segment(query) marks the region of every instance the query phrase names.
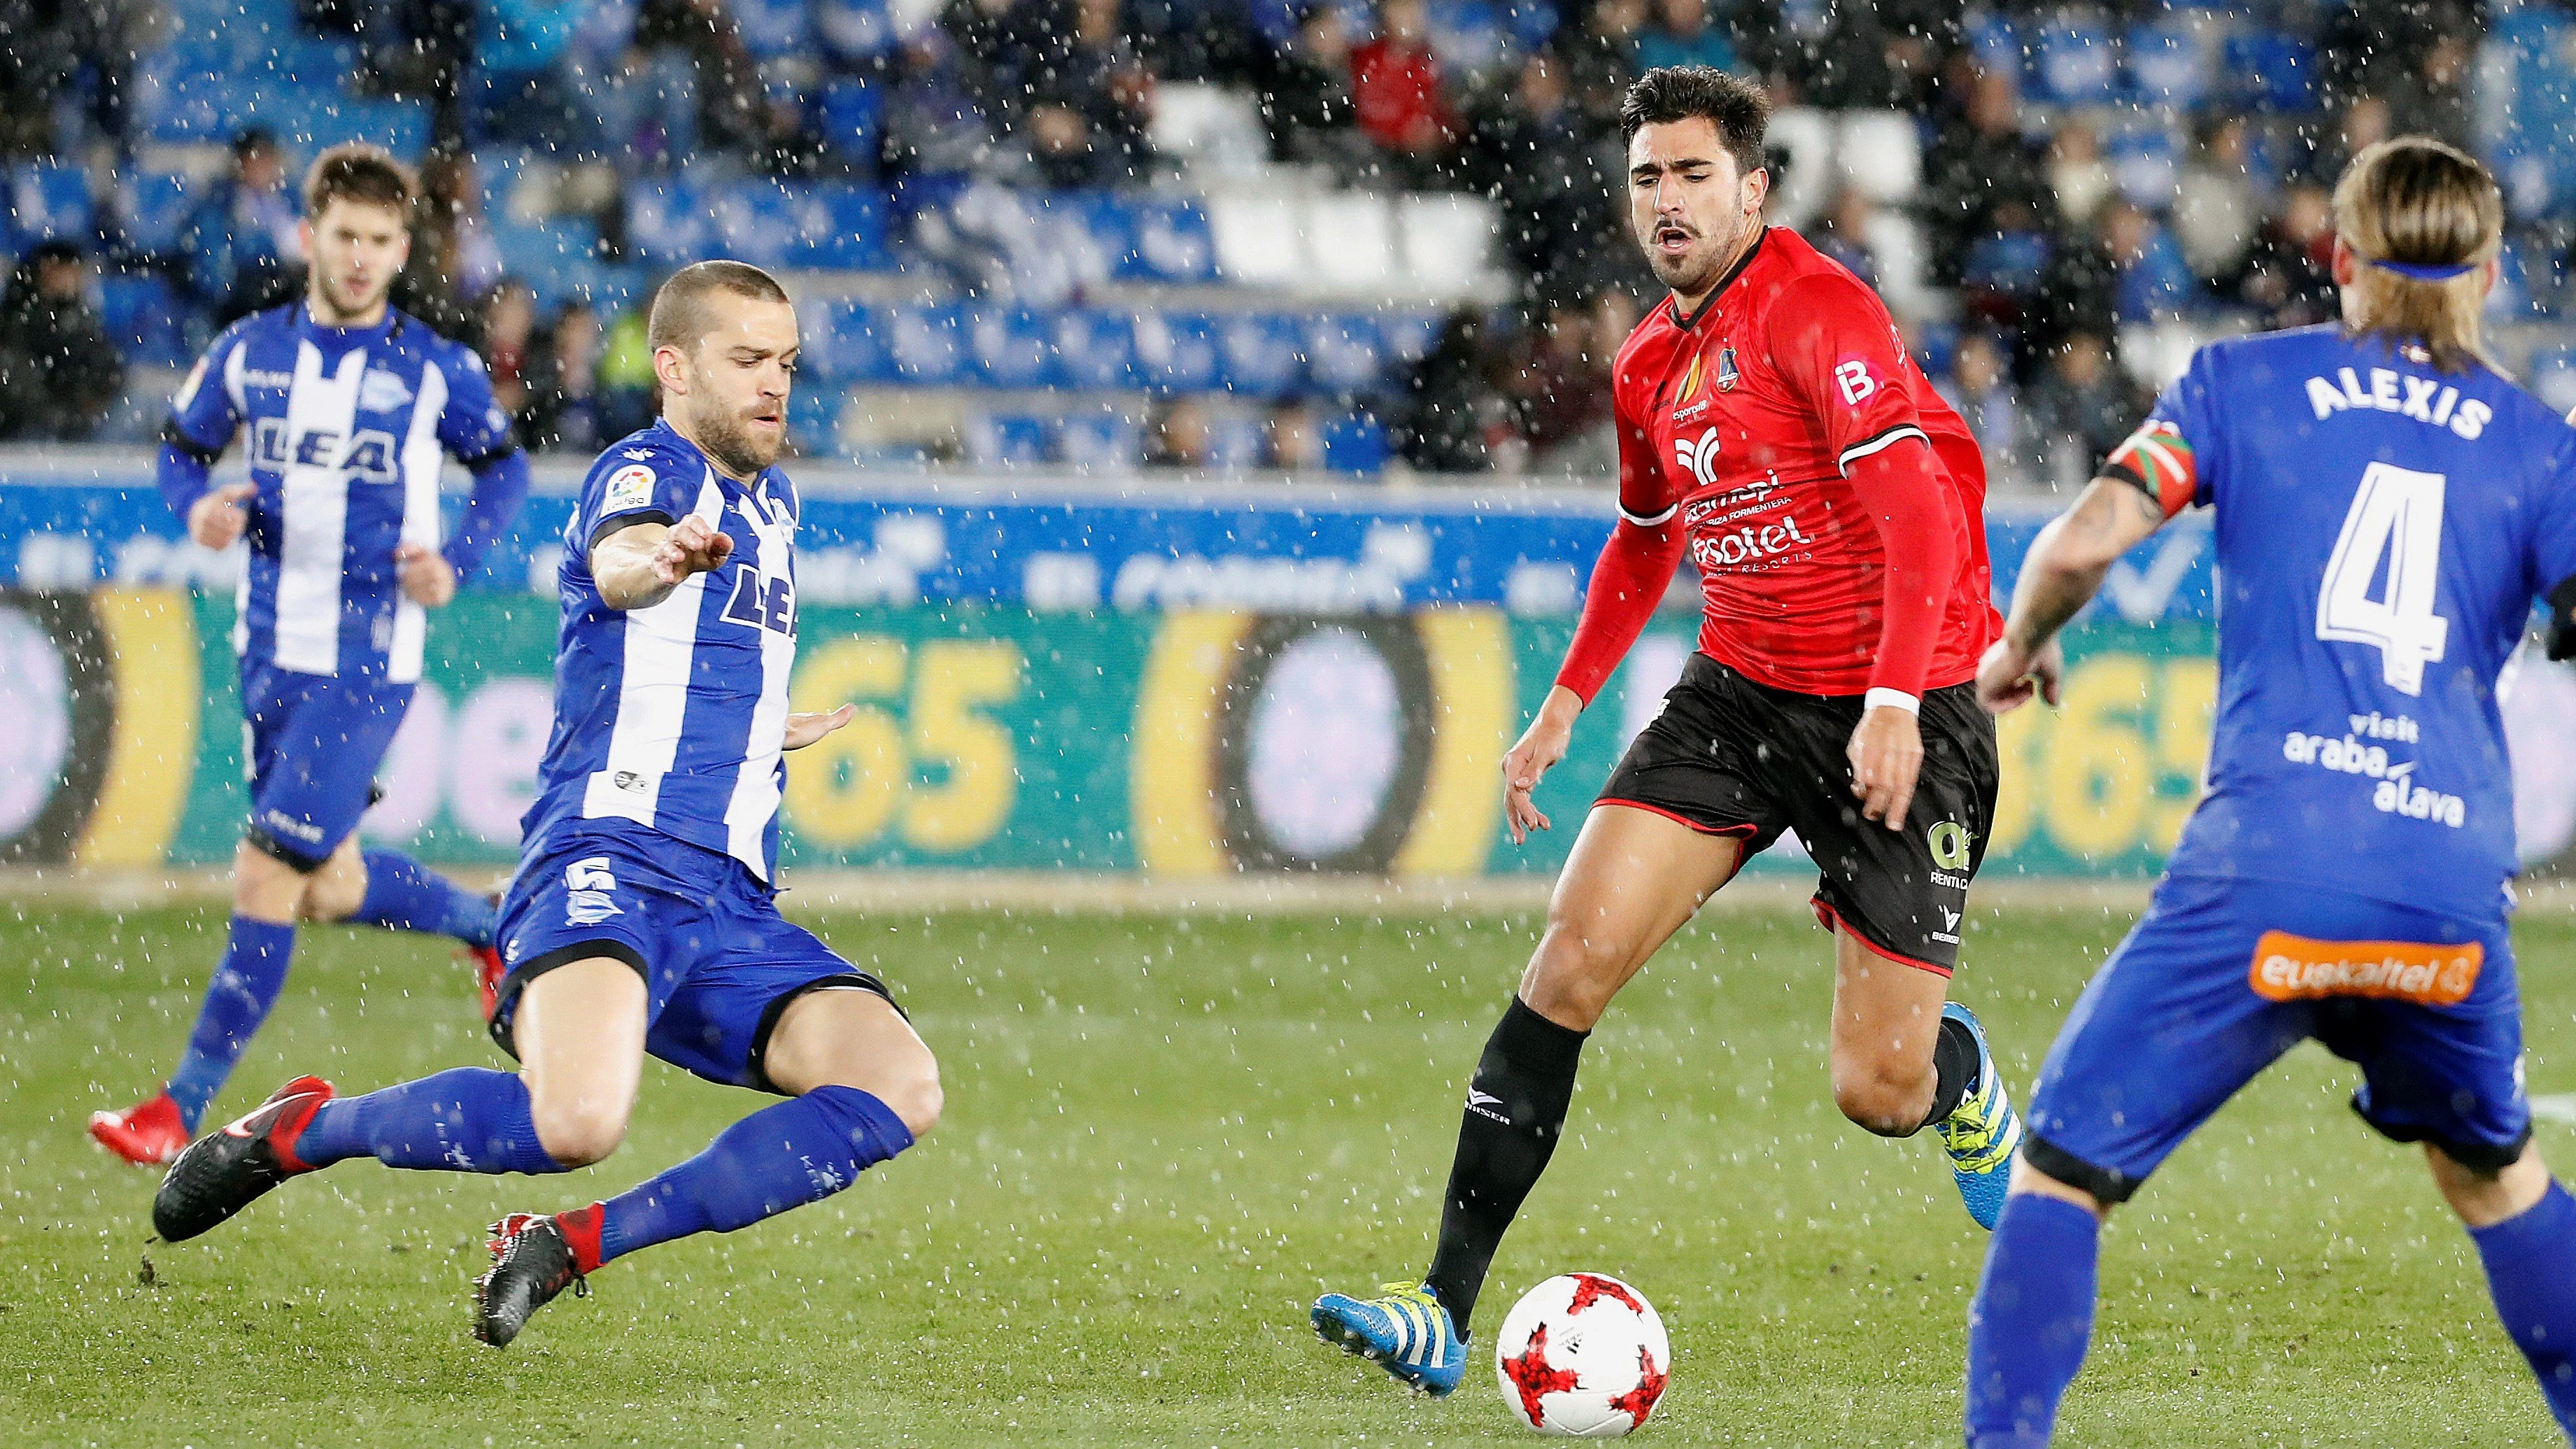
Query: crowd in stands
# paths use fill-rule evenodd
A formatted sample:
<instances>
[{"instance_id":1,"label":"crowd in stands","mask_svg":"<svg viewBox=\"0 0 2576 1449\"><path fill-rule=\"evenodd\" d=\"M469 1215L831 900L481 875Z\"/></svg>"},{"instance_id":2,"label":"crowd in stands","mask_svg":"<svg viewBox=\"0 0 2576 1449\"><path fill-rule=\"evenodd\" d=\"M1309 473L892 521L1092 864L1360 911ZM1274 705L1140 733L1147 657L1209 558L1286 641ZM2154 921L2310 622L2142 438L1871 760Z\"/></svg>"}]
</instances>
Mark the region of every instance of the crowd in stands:
<instances>
[{"instance_id":1,"label":"crowd in stands","mask_svg":"<svg viewBox=\"0 0 2576 1449\"><path fill-rule=\"evenodd\" d=\"M2328 190L2348 156L2384 134L2428 132L2485 154L2506 181L2514 230L2500 321L2551 318L2576 218L2576 22L2553 0L2284 0L2190 10L2132 0L1967 7L1949 0L554 0L293 0L291 56L343 67L350 108L402 101L413 120L425 195L400 304L480 347L533 447L591 450L650 416L650 368L637 307L661 269L738 234L692 214L724 186L777 177L787 198L830 197L883 235L828 247L801 294L861 302L903 289L928 297L938 327L1047 328L1067 358L1014 376L1050 388L1075 371L1064 318L1084 309L1186 306L1131 339L1134 405L1104 453L969 407L953 448L969 461L1202 467L1344 467L1607 476L1610 355L1657 294L1625 234L1618 101L1643 67L1703 63L1766 77L1776 102L1774 212L1882 290L1933 377L1980 434L1999 478L2048 486L2077 478L2130 427L2193 340L2333 317ZM74 438L116 429L117 350L153 328L92 307L98 279L157 278L178 321L157 334L177 362L216 327L299 286L295 170L318 139L275 125L189 133L186 65L229 54L182 0L111 0L73 8L0 0L0 154L87 166L96 223L84 233L27 226L31 182L18 183L16 271L0 304L0 436ZM1224 368L1153 367L1146 332L1182 337L1275 299L1280 283L1080 261L1012 221L1083 196L1191 197L1203 185L1483 197L1498 285L1452 297L1420 325L1387 323L1370 366L1324 385L1320 360L1238 392ZM1215 95L1254 119L1252 166L1211 181L1171 147L1171 102ZM135 176L176 151L199 173L163 243L142 242ZM529 268L529 187L549 237L582 253L565 267ZM817 384L877 380L843 338ZM883 378L949 377L881 339ZM825 412L807 447L848 453L844 414Z\"/></svg>"}]
</instances>

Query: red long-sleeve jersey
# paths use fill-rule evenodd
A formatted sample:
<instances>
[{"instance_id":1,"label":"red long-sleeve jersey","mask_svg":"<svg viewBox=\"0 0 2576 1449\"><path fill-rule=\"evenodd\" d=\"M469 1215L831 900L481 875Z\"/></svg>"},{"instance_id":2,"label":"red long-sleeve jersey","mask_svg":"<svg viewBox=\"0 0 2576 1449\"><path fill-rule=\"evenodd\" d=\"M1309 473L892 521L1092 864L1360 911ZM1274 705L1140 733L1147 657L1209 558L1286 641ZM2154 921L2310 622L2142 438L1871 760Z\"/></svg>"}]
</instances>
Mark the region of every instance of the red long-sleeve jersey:
<instances>
[{"instance_id":1,"label":"red long-sleeve jersey","mask_svg":"<svg viewBox=\"0 0 2576 1449\"><path fill-rule=\"evenodd\" d=\"M1785 228L1771 228L1691 317L1667 299L1634 330L1615 360L1614 406L1621 443L1620 523L1594 577L1576 639L1558 681L1588 701L1633 642L1685 550L1700 572L1705 610L1698 648L1758 682L1802 693L1845 696L1882 688L1911 696L1971 679L1983 650L2000 633L1983 530L1984 466L1970 432L1915 366L1881 300L1854 275Z\"/></svg>"}]
</instances>

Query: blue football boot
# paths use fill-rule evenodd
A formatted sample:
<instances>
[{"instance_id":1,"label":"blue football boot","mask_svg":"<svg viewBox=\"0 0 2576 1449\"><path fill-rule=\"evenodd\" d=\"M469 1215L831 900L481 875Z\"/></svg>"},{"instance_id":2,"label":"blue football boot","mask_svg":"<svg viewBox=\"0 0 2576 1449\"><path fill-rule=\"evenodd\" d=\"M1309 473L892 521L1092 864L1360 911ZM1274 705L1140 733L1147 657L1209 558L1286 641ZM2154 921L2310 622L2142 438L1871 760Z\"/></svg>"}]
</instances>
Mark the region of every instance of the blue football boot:
<instances>
[{"instance_id":1,"label":"blue football boot","mask_svg":"<svg viewBox=\"0 0 2576 1449\"><path fill-rule=\"evenodd\" d=\"M1952 1162L1954 1179L1969 1213L1980 1226L1992 1231L2005 1203L2012 1160L2023 1136L2022 1122L2012 1106L1980 1023L1969 1009L1955 1002L1944 1005L1943 1018L1962 1022L1976 1042L1978 1053L1977 1084L1945 1119L1932 1125Z\"/></svg>"},{"instance_id":2,"label":"blue football boot","mask_svg":"<svg viewBox=\"0 0 2576 1449\"><path fill-rule=\"evenodd\" d=\"M1425 1284L1414 1283L1383 1284L1381 1297L1364 1300L1333 1292L1318 1299L1311 1312L1311 1321L1322 1340L1375 1362L1400 1381L1432 1397L1445 1397L1457 1388L1466 1366L1467 1344L1456 1332L1450 1315Z\"/></svg>"}]
</instances>

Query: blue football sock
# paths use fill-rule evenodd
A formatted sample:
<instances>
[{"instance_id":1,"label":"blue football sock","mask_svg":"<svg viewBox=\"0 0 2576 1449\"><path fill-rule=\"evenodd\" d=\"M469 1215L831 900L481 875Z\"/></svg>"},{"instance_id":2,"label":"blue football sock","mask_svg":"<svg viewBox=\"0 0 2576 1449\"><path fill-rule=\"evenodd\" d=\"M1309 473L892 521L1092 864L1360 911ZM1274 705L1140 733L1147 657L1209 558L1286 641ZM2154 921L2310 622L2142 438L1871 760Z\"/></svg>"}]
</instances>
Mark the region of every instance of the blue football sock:
<instances>
[{"instance_id":1,"label":"blue football sock","mask_svg":"<svg viewBox=\"0 0 2576 1449\"><path fill-rule=\"evenodd\" d=\"M487 900L430 871L403 853L370 849L361 854L369 877L365 897L348 920L400 930L449 935L475 947L491 946L495 932L495 907Z\"/></svg>"},{"instance_id":2,"label":"blue football sock","mask_svg":"<svg viewBox=\"0 0 2576 1449\"><path fill-rule=\"evenodd\" d=\"M231 920L227 951L210 981L197 1020L180 1063L166 1085L192 1134L281 992L289 967L296 928L236 915Z\"/></svg>"},{"instance_id":3,"label":"blue football sock","mask_svg":"<svg viewBox=\"0 0 2576 1449\"><path fill-rule=\"evenodd\" d=\"M2576 1443L2576 1199L2554 1180L2543 1198L2531 1208L2504 1222L2470 1231L2485 1267L2493 1299L2509 1336L2530 1363L2557 1423Z\"/></svg>"},{"instance_id":4,"label":"blue football sock","mask_svg":"<svg viewBox=\"0 0 2576 1449\"><path fill-rule=\"evenodd\" d=\"M897 1155L915 1140L900 1118L874 1095L844 1086L827 1086L762 1110L725 1129L701 1154L600 1205L598 1263L652 1244L703 1231L733 1231L787 1210L828 1197L849 1185L863 1169Z\"/></svg>"},{"instance_id":5,"label":"blue football sock","mask_svg":"<svg viewBox=\"0 0 2576 1449\"><path fill-rule=\"evenodd\" d=\"M2047 1444L2062 1394L2079 1372L2086 1351L2096 1297L2099 1221L2090 1210L2058 1198L2028 1193L2011 1194L1995 1230L1970 1314L1966 1400L1966 1440L1971 1449L2036 1449Z\"/></svg>"},{"instance_id":6,"label":"blue football sock","mask_svg":"<svg viewBox=\"0 0 2576 1449\"><path fill-rule=\"evenodd\" d=\"M542 1147L533 1124L527 1088L517 1074L484 1068L460 1068L321 1106L293 1146L294 1154L312 1167L369 1155L391 1167L483 1173L549 1174L565 1171Z\"/></svg>"}]
</instances>

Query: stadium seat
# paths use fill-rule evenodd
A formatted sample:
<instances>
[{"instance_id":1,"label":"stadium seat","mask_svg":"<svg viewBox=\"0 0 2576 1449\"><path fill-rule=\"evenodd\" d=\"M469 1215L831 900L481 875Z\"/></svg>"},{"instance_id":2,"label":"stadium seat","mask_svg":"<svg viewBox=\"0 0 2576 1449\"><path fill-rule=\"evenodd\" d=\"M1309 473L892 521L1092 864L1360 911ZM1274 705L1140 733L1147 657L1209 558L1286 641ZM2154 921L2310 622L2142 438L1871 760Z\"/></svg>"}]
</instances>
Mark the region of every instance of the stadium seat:
<instances>
[{"instance_id":1,"label":"stadium seat","mask_svg":"<svg viewBox=\"0 0 2576 1449\"><path fill-rule=\"evenodd\" d=\"M1267 138L1251 94L1211 83L1176 81L1157 86L1151 136L1156 151L1179 162L1191 172L1224 175L1251 175L1261 172L1267 160Z\"/></svg>"},{"instance_id":2,"label":"stadium seat","mask_svg":"<svg viewBox=\"0 0 2576 1449\"><path fill-rule=\"evenodd\" d=\"M1211 391L1222 387L1226 379L1213 323L1201 313L1139 311L1134 318L1135 360L1134 374L1137 381L1148 388L1171 393Z\"/></svg>"},{"instance_id":3,"label":"stadium seat","mask_svg":"<svg viewBox=\"0 0 2576 1449\"><path fill-rule=\"evenodd\" d=\"M801 191L792 191L775 180L763 178L738 182L715 193L708 206L720 254L775 271L800 262L809 237L819 242L823 228L819 216L810 214Z\"/></svg>"},{"instance_id":4,"label":"stadium seat","mask_svg":"<svg viewBox=\"0 0 2576 1449\"><path fill-rule=\"evenodd\" d=\"M1896 111L1856 111L1844 113L1839 119L1836 153L1843 178L1880 206L1897 206L1912 202L1921 183L1922 143L1913 118Z\"/></svg>"},{"instance_id":5,"label":"stadium seat","mask_svg":"<svg viewBox=\"0 0 2576 1449\"><path fill-rule=\"evenodd\" d=\"M1210 219L1196 198L1149 197L1126 200L1123 209L1130 224L1128 249L1117 259L1116 274L1125 279L1171 283L1213 282L1218 277Z\"/></svg>"},{"instance_id":6,"label":"stadium seat","mask_svg":"<svg viewBox=\"0 0 2576 1449\"><path fill-rule=\"evenodd\" d=\"M843 452L840 423L847 396L837 388L801 374L790 396L787 422L790 436L800 453L811 458L839 458Z\"/></svg>"},{"instance_id":7,"label":"stadium seat","mask_svg":"<svg viewBox=\"0 0 2576 1449\"><path fill-rule=\"evenodd\" d=\"M2047 237L2035 232L2019 231L1987 236L1972 244L1963 269L1963 283L1970 287L1994 292L2018 295L2034 290L2052 251Z\"/></svg>"},{"instance_id":8,"label":"stadium seat","mask_svg":"<svg viewBox=\"0 0 2576 1449\"><path fill-rule=\"evenodd\" d=\"M1391 288L1396 272L1394 214L1390 197L1372 192L1344 192L1308 198L1300 208L1299 233L1307 244L1307 274L1330 290L1381 294Z\"/></svg>"},{"instance_id":9,"label":"stadium seat","mask_svg":"<svg viewBox=\"0 0 2576 1449\"><path fill-rule=\"evenodd\" d=\"M1375 322L1383 344L1382 377L1400 369L1408 368L1432 350L1448 320L1443 313L1426 309L1384 309L1375 314Z\"/></svg>"},{"instance_id":10,"label":"stadium seat","mask_svg":"<svg viewBox=\"0 0 2576 1449\"><path fill-rule=\"evenodd\" d=\"M841 79L826 84L821 93L818 109L822 138L835 153L872 172L879 162L882 99L878 88L861 80Z\"/></svg>"},{"instance_id":11,"label":"stadium seat","mask_svg":"<svg viewBox=\"0 0 2576 1449\"><path fill-rule=\"evenodd\" d=\"M1306 353L1296 320L1287 316L1255 312L1237 312L1220 315L1215 322L1225 379L1231 390L1268 397L1295 391L1306 379Z\"/></svg>"},{"instance_id":12,"label":"stadium seat","mask_svg":"<svg viewBox=\"0 0 2576 1449\"><path fill-rule=\"evenodd\" d=\"M966 324L972 373L985 385L997 388L1016 389L1050 388L1056 385L1055 343L1046 319L1030 309L1010 307L977 307L968 311Z\"/></svg>"},{"instance_id":13,"label":"stadium seat","mask_svg":"<svg viewBox=\"0 0 2576 1449\"><path fill-rule=\"evenodd\" d=\"M1136 385L1137 347L1135 323L1127 314L1077 307L1057 313L1053 320L1056 366L1064 386L1080 390L1122 389Z\"/></svg>"},{"instance_id":14,"label":"stadium seat","mask_svg":"<svg viewBox=\"0 0 2576 1449\"><path fill-rule=\"evenodd\" d=\"M2310 44L2286 33L2260 32L2229 37L2224 44L2224 70L2233 83L2234 100L2247 108L2300 115L2315 110L2316 59Z\"/></svg>"},{"instance_id":15,"label":"stadium seat","mask_svg":"<svg viewBox=\"0 0 2576 1449\"><path fill-rule=\"evenodd\" d=\"M1407 195L1398 201L1402 257L1417 294L1442 298L1471 295L1492 271L1501 226L1496 206L1485 198L1447 195Z\"/></svg>"},{"instance_id":16,"label":"stadium seat","mask_svg":"<svg viewBox=\"0 0 2576 1449\"><path fill-rule=\"evenodd\" d=\"M1391 448L1384 429L1377 420L1364 414L1347 414L1324 419L1322 434L1325 468L1336 473L1375 475L1382 469L1391 455Z\"/></svg>"},{"instance_id":17,"label":"stadium seat","mask_svg":"<svg viewBox=\"0 0 2576 1449\"><path fill-rule=\"evenodd\" d=\"M1321 391L1344 395L1372 391L1380 385L1385 362L1386 342L1375 319L1365 314L1341 314L1312 317L1305 325L1305 350L1311 382Z\"/></svg>"},{"instance_id":18,"label":"stadium seat","mask_svg":"<svg viewBox=\"0 0 2576 1449\"><path fill-rule=\"evenodd\" d=\"M896 375L886 337L874 310L865 304L845 301L815 304L803 320L802 355L804 367L826 384L864 383L873 384L895 381Z\"/></svg>"},{"instance_id":19,"label":"stadium seat","mask_svg":"<svg viewBox=\"0 0 2576 1449\"><path fill-rule=\"evenodd\" d=\"M1444 66L1465 74L1481 74L1495 70L1518 46L1518 37L1501 8L1484 0L1430 0L1426 7L1432 47Z\"/></svg>"},{"instance_id":20,"label":"stadium seat","mask_svg":"<svg viewBox=\"0 0 2576 1449\"><path fill-rule=\"evenodd\" d=\"M149 172L126 174L119 182L119 207L128 246L145 255L166 255L176 251L199 192L198 184L185 173Z\"/></svg>"},{"instance_id":21,"label":"stadium seat","mask_svg":"<svg viewBox=\"0 0 2576 1449\"><path fill-rule=\"evenodd\" d=\"M1120 474L1135 471L1141 456L1141 429L1136 421L1117 411L1080 412L1061 418L1057 432L1056 456L1066 465L1084 471Z\"/></svg>"},{"instance_id":22,"label":"stadium seat","mask_svg":"<svg viewBox=\"0 0 2576 1449\"><path fill-rule=\"evenodd\" d=\"M2210 92L2210 61L2196 33L2186 25L2150 22L2137 25L2127 34L2125 50L2129 99L2138 106L2188 109L2199 106Z\"/></svg>"},{"instance_id":23,"label":"stadium seat","mask_svg":"<svg viewBox=\"0 0 2576 1449\"><path fill-rule=\"evenodd\" d=\"M2116 44L2110 30L2093 21L2065 18L2043 27L2031 52L2028 73L2034 99L2067 106L2098 106L2110 104L2117 95L2119 72Z\"/></svg>"},{"instance_id":24,"label":"stadium seat","mask_svg":"<svg viewBox=\"0 0 2576 1449\"><path fill-rule=\"evenodd\" d=\"M2163 129L2142 129L2118 133L2111 137L2103 149L2121 195L2140 208L2161 213L2172 207L2179 190L2180 162L2173 136Z\"/></svg>"},{"instance_id":25,"label":"stadium seat","mask_svg":"<svg viewBox=\"0 0 2576 1449\"><path fill-rule=\"evenodd\" d=\"M1767 147L1785 154L1785 162L1774 182L1768 209L1775 224L1800 229L1830 205L1838 180L1835 125L1830 114L1810 107L1785 107L1774 115L1767 133Z\"/></svg>"},{"instance_id":26,"label":"stadium seat","mask_svg":"<svg viewBox=\"0 0 2576 1449\"><path fill-rule=\"evenodd\" d=\"M108 334L129 364L140 366L184 367L192 363L183 326L183 315L166 280L157 276L110 275L100 278L101 318Z\"/></svg>"},{"instance_id":27,"label":"stadium seat","mask_svg":"<svg viewBox=\"0 0 2576 1449\"><path fill-rule=\"evenodd\" d=\"M90 244L97 231L87 169L72 163L52 161L17 165L8 172L9 232L19 245L61 239Z\"/></svg>"},{"instance_id":28,"label":"stadium seat","mask_svg":"<svg viewBox=\"0 0 2576 1449\"><path fill-rule=\"evenodd\" d=\"M878 325L896 377L913 385L949 385L966 380L967 362L962 310L954 306L901 305L877 310Z\"/></svg>"},{"instance_id":29,"label":"stadium seat","mask_svg":"<svg viewBox=\"0 0 2576 1449\"><path fill-rule=\"evenodd\" d=\"M1969 47L1981 69L2008 75L2019 74L2024 64L2025 56L2019 35L2010 19L1990 8L1979 6L1970 9L1964 18L1964 30Z\"/></svg>"},{"instance_id":30,"label":"stadium seat","mask_svg":"<svg viewBox=\"0 0 2576 1449\"><path fill-rule=\"evenodd\" d=\"M727 6L745 48L755 59L772 59L799 54L810 48L808 11L805 0L731 0Z\"/></svg>"},{"instance_id":31,"label":"stadium seat","mask_svg":"<svg viewBox=\"0 0 2576 1449\"><path fill-rule=\"evenodd\" d=\"M814 0L810 20L824 56L845 69L862 69L887 53L895 42L895 29L884 0Z\"/></svg>"},{"instance_id":32,"label":"stadium seat","mask_svg":"<svg viewBox=\"0 0 2576 1449\"><path fill-rule=\"evenodd\" d=\"M655 265L672 266L696 260L708 254L715 236L715 223L695 184L679 177L629 183L625 189L627 247L638 257Z\"/></svg>"},{"instance_id":33,"label":"stadium seat","mask_svg":"<svg viewBox=\"0 0 2576 1449\"><path fill-rule=\"evenodd\" d=\"M1238 473L1261 466L1265 430L1260 419L1247 413L1226 410L1211 412L1208 418L1206 466L1213 471Z\"/></svg>"},{"instance_id":34,"label":"stadium seat","mask_svg":"<svg viewBox=\"0 0 2576 1449\"><path fill-rule=\"evenodd\" d=\"M1226 279L1242 286L1290 287L1305 279L1304 253L1295 206L1288 198L1273 196L1232 196L1210 198L1207 209L1219 270Z\"/></svg>"},{"instance_id":35,"label":"stadium seat","mask_svg":"<svg viewBox=\"0 0 2576 1449\"><path fill-rule=\"evenodd\" d=\"M2559 347L2534 352L2529 361L2527 370L2532 391L2553 410L2563 414L2576 409L2576 347Z\"/></svg>"},{"instance_id":36,"label":"stadium seat","mask_svg":"<svg viewBox=\"0 0 2576 1449\"><path fill-rule=\"evenodd\" d=\"M961 433L967 461L982 466L1006 469L1037 467L1048 460L1048 425L1043 417L993 413L979 409L969 414Z\"/></svg>"}]
</instances>

